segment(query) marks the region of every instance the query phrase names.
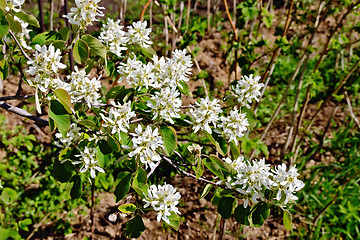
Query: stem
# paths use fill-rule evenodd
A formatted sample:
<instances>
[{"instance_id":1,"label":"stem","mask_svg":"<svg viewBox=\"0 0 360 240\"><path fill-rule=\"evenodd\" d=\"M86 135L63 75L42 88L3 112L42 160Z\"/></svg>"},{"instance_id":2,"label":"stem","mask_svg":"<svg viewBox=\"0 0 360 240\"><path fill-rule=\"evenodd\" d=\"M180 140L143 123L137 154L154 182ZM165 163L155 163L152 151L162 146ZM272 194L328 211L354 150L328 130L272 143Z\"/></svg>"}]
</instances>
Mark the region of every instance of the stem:
<instances>
[{"instance_id":1,"label":"stem","mask_svg":"<svg viewBox=\"0 0 360 240\"><path fill-rule=\"evenodd\" d=\"M35 95L27 95L19 96L21 95L16 95L14 96L10 96L0 97L0 101L14 100L23 99L28 99L34 96Z\"/></svg>"},{"instance_id":2,"label":"stem","mask_svg":"<svg viewBox=\"0 0 360 240\"><path fill-rule=\"evenodd\" d=\"M143 21L144 16L145 12L149 5L152 0L148 0L148 1L144 6L141 13L140 17L140 21Z\"/></svg>"},{"instance_id":3,"label":"stem","mask_svg":"<svg viewBox=\"0 0 360 240\"><path fill-rule=\"evenodd\" d=\"M43 11L43 5L42 0L38 0L39 16L40 28L41 32L45 32L44 16Z\"/></svg>"},{"instance_id":4,"label":"stem","mask_svg":"<svg viewBox=\"0 0 360 240\"><path fill-rule=\"evenodd\" d=\"M2 108L8 111L16 114L20 116L25 117L34 121L40 125L47 126L45 125L49 125L48 121L41 118L35 116L20 108L15 107L8 104L2 101L0 101L0 108Z\"/></svg>"},{"instance_id":5,"label":"stem","mask_svg":"<svg viewBox=\"0 0 360 240\"><path fill-rule=\"evenodd\" d=\"M162 154L159 155L172 166L185 176L190 177L199 181L201 181L212 184L213 185L218 186L220 185L216 183L206 179L199 177L201 178L196 178L196 176L181 169L174 161Z\"/></svg>"},{"instance_id":6,"label":"stem","mask_svg":"<svg viewBox=\"0 0 360 240\"><path fill-rule=\"evenodd\" d=\"M11 30L9 30L9 33L14 40L18 46L20 50L27 60L32 61L32 60L27 54L24 50L21 45L18 41L17 39Z\"/></svg>"},{"instance_id":7,"label":"stem","mask_svg":"<svg viewBox=\"0 0 360 240\"><path fill-rule=\"evenodd\" d=\"M91 192L91 210L90 214L91 220L91 234L90 238L93 239L95 238L93 238L95 227L94 211L95 203L95 193L94 195L95 189L95 181L92 181Z\"/></svg>"}]
</instances>

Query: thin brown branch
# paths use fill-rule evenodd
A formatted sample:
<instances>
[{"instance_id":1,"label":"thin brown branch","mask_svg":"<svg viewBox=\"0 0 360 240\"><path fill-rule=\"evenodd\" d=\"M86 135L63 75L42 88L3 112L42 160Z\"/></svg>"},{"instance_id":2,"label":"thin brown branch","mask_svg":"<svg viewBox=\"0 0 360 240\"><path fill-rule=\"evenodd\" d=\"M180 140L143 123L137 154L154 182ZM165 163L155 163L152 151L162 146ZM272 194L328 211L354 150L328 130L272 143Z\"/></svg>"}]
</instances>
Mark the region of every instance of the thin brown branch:
<instances>
[{"instance_id":1,"label":"thin brown branch","mask_svg":"<svg viewBox=\"0 0 360 240\"><path fill-rule=\"evenodd\" d=\"M150 4L150 2L153 0L148 0L148 1L143 8L141 13L140 20L141 21L143 21L144 15L146 10Z\"/></svg>"},{"instance_id":2,"label":"thin brown branch","mask_svg":"<svg viewBox=\"0 0 360 240\"><path fill-rule=\"evenodd\" d=\"M160 156L172 166L185 176L190 177L197 180L201 181L217 186L219 186L220 185L216 183L209 180L205 179L201 177L200 178L196 178L196 176L192 174L187 172L182 169L173 161L169 158L164 155L161 154Z\"/></svg>"},{"instance_id":3,"label":"thin brown branch","mask_svg":"<svg viewBox=\"0 0 360 240\"><path fill-rule=\"evenodd\" d=\"M345 93L346 99L348 106L351 118L354 120L360 130L360 122L359 120L355 115L353 111L350 99L348 94L346 90Z\"/></svg>"},{"instance_id":4,"label":"thin brown branch","mask_svg":"<svg viewBox=\"0 0 360 240\"><path fill-rule=\"evenodd\" d=\"M0 101L16 100L27 99L28 99L34 96L35 95L26 95L20 96L14 95L16 96L10 96L0 97Z\"/></svg>"},{"instance_id":5,"label":"thin brown branch","mask_svg":"<svg viewBox=\"0 0 360 240\"><path fill-rule=\"evenodd\" d=\"M20 50L27 60L32 61L32 60L27 54L24 50L19 42L11 30L9 30L9 33L14 40L18 46Z\"/></svg>"},{"instance_id":6,"label":"thin brown branch","mask_svg":"<svg viewBox=\"0 0 360 240\"><path fill-rule=\"evenodd\" d=\"M224 0L224 3L227 16L232 28L234 32L234 38L236 42L238 39L237 31L236 30L236 26L235 26L230 14L227 2L227 0Z\"/></svg>"}]
</instances>

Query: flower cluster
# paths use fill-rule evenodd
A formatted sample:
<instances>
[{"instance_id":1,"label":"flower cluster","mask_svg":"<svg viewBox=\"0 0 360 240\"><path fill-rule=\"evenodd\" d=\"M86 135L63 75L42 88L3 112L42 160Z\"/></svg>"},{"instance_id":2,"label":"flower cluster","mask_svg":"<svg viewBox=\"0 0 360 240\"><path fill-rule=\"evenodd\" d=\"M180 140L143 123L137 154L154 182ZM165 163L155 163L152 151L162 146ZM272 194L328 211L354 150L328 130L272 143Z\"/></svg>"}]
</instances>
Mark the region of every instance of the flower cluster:
<instances>
[{"instance_id":1,"label":"flower cluster","mask_svg":"<svg viewBox=\"0 0 360 240\"><path fill-rule=\"evenodd\" d=\"M181 214L176 206L178 204L181 197L180 193L176 191L176 189L171 185L165 183L164 185L151 185L148 190L148 195L144 199L145 204L144 206L145 208L150 206L158 213L157 217L157 221L163 220L167 223L170 223L169 217L172 213L177 214Z\"/></svg>"},{"instance_id":2,"label":"flower cluster","mask_svg":"<svg viewBox=\"0 0 360 240\"><path fill-rule=\"evenodd\" d=\"M223 132L221 133L224 137L230 141L234 141L237 146L238 144L238 137L242 137L246 131L249 124L245 113L241 113L235 108L235 109L230 111L230 113L228 117L221 116L220 118L221 124L220 122L219 127Z\"/></svg>"},{"instance_id":3,"label":"flower cluster","mask_svg":"<svg viewBox=\"0 0 360 240\"><path fill-rule=\"evenodd\" d=\"M104 121L103 127L110 129L111 129L111 134L113 134L118 133L120 136L120 131L128 133L128 130L131 118L133 118L137 115L131 109L131 102L124 103L123 105L119 104L117 104L113 101L110 101L113 107L109 110L107 118L103 113L99 113Z\"/></svg>"},{"instance_id":4,"label":"flower cluster","mask_svg":"<svg viewBox=\"0 0 360 240\"><path fill-rule=\"evenodd\" d=\"M93 105L99 104L100 93L99 95L98 91L99 91L101 87L101 83L99 79L94 77L93 79L90 79L89 76L84 69L80 70L75 66L74 70L68 78L70 81L70 90L69 87L64 87L69 93L73 102L78 102L85 101L87 104L89 108Z\"/></svg>"},{"instance_id":5,"label":"flower cluster","mask_svg":"<svg viewBox=\"0 0 360 240\"><path fill-rule=\"evenodd\" d=\"M250 104L251 104L253 99L254 99L258 102L261 95L260 90L265 85L261 83L259 83L260 77L258 76L253 77L252 73L250 76L242 76L240 80L237 83L232 89L235 94L236 95L241 106L245 106L250 109Z\"/></svg>"},{"instance_id":6,"label":"flower cluster","mask_svg":"<svg viewBox=\"0 0 360 240\"><path fill-rule=\"evenodd\" d=\"M75 143L80 139L81 135L80 130L81 132L81 128L77 126L77 124L76 123L72 123L65 137L60 133L56 133L55 136L59 141L56 141L55 144L56 146L65 148L69 147Z\"/></svg>"},{"instance_id":7,"label":"flower cluster","mask_svg":"<svg viewBox=\"0 0 360 240\"><path fill-rule=\"evenodd\" d=\"M53 88L58 85L60 80L56 76L54 79L53 75L57 73L59 69L65 69L66 65L61 62L61 53L59 49L55 49L55 47L50 44L49 47L45 46L36 45L34 50L36 50L34 55L35 59L27 62L30 66L27 72L32 75L36 75L35 78L29 81L30 84L38 88L43 92L47 91L48 88Z\"/></svg>"},{"instance_id":8,"label":"flower cluster","mask_svg":"<svg viewBox=\"0 0 360 240\"><path fill-rule=\"evenodd\" d=\"M122 55L121 51L128 49L128 44L136 44L144 48L148 48L152 42L150 41L150 37L151 29L145 27L147 26L147 21L141 22L142 21L134 22L129 28L127 32L123 31L123 26L120 25L120 19L115 22L111 19L108 19L106 24L103 27L103 29L99 36L99 40L106 45L107 49L119 57L123 56Z\"/></svg>"},{"instance_id":9,"label":"flower cluster","mask_svg":"<svg viewBox=\"0 0 360 240\"><path fill-rule=\"evenodd\" d=\"M73 163L74 165L81 164L83 164L82 165L79 171L81 173L83 173L87 171L90 171L90 174L92 178L95 178L96 174L96 171L103 173L105 172L103 168L102 168L98 165L98 161L96 159L96 155L97 149L95 148L90 148L85 146L84 150L82 151L80 151L80 155L75 155L76 157L80 157L80 161L74 161Z\"/></svg>"},{"instance_id":10,"label":"flower cluster","mask_svg":"<svg viewBox=\"0 0 360 240\"><path fill-rule=\"evenodd\" d=\"M6 0L6 2L5 11L9 11L12 10L16 12L20 12L21 11L21 7L25 1L26 0Z\"/></svg>"},{"instance_id":11,"label":"flower cluster","mask_svg":"<svg viewBox=\"0 0 360 240\"><path fill-rule=\"evenodd\" d=\"M256 203L260 200L265 201L264 191L267 189L277 192L275 199L279 201L283 205L287 204L291 200L297 200L297 197L293 193L303 188L304 183L296 178L299 176L295 167L290 168L290 170L286 173L286 165L284 164L274 169L276 170L271 169L270 165L265 163L265 159L255 160L251 162L247 161L241 156L234 161L229 158L224 159L225 162L229 164L235 169L237 173L233 178L229 177L225 183L228 188L234 188L246 197L244 204L245 209L248 205L250 200L254 203Z\"/></svg>"},{"instance_id":12,"label":"flower cluster","mask_svg":"<svg viewBox=\"0 0 360 240\"><path fill-rule=\"evenodd\" d=\"M104 16L104 15L101 10L105 8L103 8L98 5L101 0L75 0L75 3L76 7L72 7L67 15L62 16L66 18L67 18L71 24L78 25L81 29L85 29L87 25L91 24L93 21L97 21L96 17L99 16Z\"/></svg>"},{"instance_id":13,"label":"flower cluster","mask_svg":"<svg viewBox=\"0 0 360 240\"><path fill-rule=\"evenodd\" d=\"M212 123L216 129L216 123L219 119L219 113L221 113L221 108L219 102L219 100L215 99L211 101L210 101L208 97L204 98L206 99L201 99L200 102L196 102L196 108L192 109L190 109L190 113L193 118L195 122L193 126L194 130L195 133L201 129L211 134L212 130L208 124Z\"/></svg>"},{"instance_id":14,"label":"flower cluster","mask_svg":"<svg viewBox=\"0 0 360 240\"><path fill-rule=\"evenodd\" d=\"M189 81L188 76L191 71L192 62L190 56L188 56L186 50L181 51L175 50L172 58L166 58L161 57L160 60L155 54L152 59L154 63L148 62L150 63L145 64L138 60L137 60L135 56L128 58L126 63L121 63L118 68L118 72L122 75L122 79L126 79L130 86L134 88L138 88L145 87L148 89L149 87L158 88L164 88L168 86L174 88L178 87L182 88L180 81Z\"/></svg>"},{"instance_id":15,"label":"flower cluster","mask_svg":"<svg viewBox=\"0 0 360 240\"><path fill-rule=\"evenodd\" d=\"M152 109L153 115L153 119L155 119L159 117L168 121L173 124L174 124L174 122L172 118L180 118L180 115L178 113L182 104L182 102L180 98L179 99L180 93L175 89L173 90L172 88L168 87L161 89L160 92L156 92L151 98L151 101L148 101L147 105Z\"/></svg>"},{"instance_id":16,"label":"flower cluster","mask_svg":"<svg viewBox=\"0 0 360 240\"><path fill-rule=\"evenodd\" d=\"M145 127L147 128L143 132L141 125L137 125L139 126L135 129L135 133L129 133L133 136L132 140L133 144L133 151L129 153L129 157L139 156L140 162L144 163L146 170L149 166L152 171L156 168L156 163L160 161L161 159L160 155L156 151L159 147L164 148L163 143L162 137L160 136L157 128L153 131L150 126Z\"/></svg>"}]
</instances>

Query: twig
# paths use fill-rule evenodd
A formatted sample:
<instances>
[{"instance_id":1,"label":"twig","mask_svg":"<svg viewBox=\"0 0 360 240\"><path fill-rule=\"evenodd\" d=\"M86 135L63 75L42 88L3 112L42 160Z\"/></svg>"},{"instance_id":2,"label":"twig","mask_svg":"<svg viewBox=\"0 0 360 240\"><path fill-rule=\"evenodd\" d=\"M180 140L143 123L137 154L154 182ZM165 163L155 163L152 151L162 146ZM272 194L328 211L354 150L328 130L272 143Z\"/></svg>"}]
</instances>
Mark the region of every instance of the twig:
<instances>
[{"instance_id":1,"label":"twig","mask_svg":"<svg viewBox=\"0 0 360 240\"><path fill-rule=\"evenodd\" d=\"M35 95L26 95L20 96L16 95L14 96L10 96L0 97L0 101L16 100L23 99L28 99L34 96Z\"/></svg>"},{"instance_id":2,"label":"twig","mask_svg":"<svg viewBox=\"0 0 360 240\"><path fill-rule=\"evenodd\" d=\"M8 104L2 101L0 101L0 107L8 111L16 114L20 116L25 117L34 121L40 125L44 125L43 126L49 125L48 121L41 118L35 116L20 108L15 107Z\"/></svg>"},{"instance_id":3,"label":"twig","mask_svg":"<svg viewBox=\"0 0 360 240\"><path fill-rule=\"evenodd\" d=\"M9 30L9 33L14 40L18 46L20 50L27 60L32 61L32 60L27 54L24 50L19 42L11 30Z\"/></svg>"},{"instance_id":4,"label":"twig","mask_svg":"<svg viewBox=\"0 0 360 240\"><path fill-rule=\"evenodd\" d=\"M42 224L50 214L52 212L48 212L40 222L35 225L35 227L28 237L27 236L26 240L30 240L35 233Z\"/></svg>"},{"instance_id":5,"label":"twig","mask_svg":"<svg viewBox=\"0 0 360 240\"><path fill-rule=\"evenodd\" d=\"M355 115L353 111L350 99L348 95L347 91L345 91L345 94L349 110L351 118L355 121L359 129L360 129L360 124L359 120Z\"/></svg>"},{"instance_id":6,"label":"twig","mask_svg":"<svg viewBox=\"0 0 360 240\"><path fill-rule=\"evenodd\" d=\"M144 6L142 12L141 11L140 21L143 21L144 16L145 12L149 5L152 0L148 0L148 1Z\"/></svg>"},{"instance_id":7,"label":"twig","mask_svg":"<svg viewBox=\"0 0 360 240\"><path fill-rule=\"evenodd\" d=\"M213 185L218 186L220 185L216 183L206 179L199 177L201 178L196 178L196 176L183 170L174 162L169 158L162 154L160 156L172 166L185 176L190 177L197 180L212 184Z\"/></svg>"},{"instance_id":8,"label":"twig","mask_svg":"<svg viewBox=\"0 0 360 240\"><path fill-rule=\"evenodd\" d=\"M94 212L95 202L95 181L92 181L91 194L91 208L90 212L91 224L91 233L90 238L93 239L95 238L93 238L95 227L95 216Z\"/></svg>"},{"instance_id":9,"label":"twig","mask_svg":"<svg viewBox=\"0 0 360 240\"><path fill-rule=\"evenodd\" d=\"M231 26L234 32L234 38L236 42L238 39L237 31L236 30L236 26L235 26L230 14L227 2L227 0L222 1L224 2L224 4L227 16Z\"/></svg>"},{"instance_id":10,"label":"twig","mask_svg":"<svg viewBox=\"0 0 360 240\"><path fill-rule=\"evenodd\" d=\"M43 9L43 5L42 0L38 0L39 16L40 20L39 18L40 22L40 28L41 32L45 32L44 16Z\"/></svg>"}]
</instances>

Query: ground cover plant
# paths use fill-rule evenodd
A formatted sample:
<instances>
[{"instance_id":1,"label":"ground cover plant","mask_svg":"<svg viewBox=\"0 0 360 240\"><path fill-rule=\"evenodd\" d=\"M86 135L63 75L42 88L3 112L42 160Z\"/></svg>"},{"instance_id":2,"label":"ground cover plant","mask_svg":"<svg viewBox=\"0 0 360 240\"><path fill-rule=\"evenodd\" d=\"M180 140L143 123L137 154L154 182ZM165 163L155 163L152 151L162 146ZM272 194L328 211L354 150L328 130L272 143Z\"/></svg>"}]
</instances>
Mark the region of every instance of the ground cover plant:
<instances>
[{"instance_id":1,"label":"ground cover plant","mask_svg":"<svg viewBox=\"0 0 360 240\"><path fill-rule=\"evenodd\" d=\"M1 148L6 149L1 168L1 221L0 236L5 239L36 239L44 222L53 222L42 233L99 239L95 210L101 203L96 195L107 192L113 193L116 205L101 220L115 227L121 221L121 230L111 237L140 238L148 226L162 222L166 232L178 232L180 237L185 237L182 227L192 220L183 217L182 207L193 189L175 186L175 176L183 181L191 179L202 187L199 198L212 203L214 224L213 238L221 239L227 235L250 239L255 228L268 224L268 218L281 219L286 230L281 237L325 239L338 237L356 239L359 234L358 192L359 188L358 149L358 132L352 130L360 126L356 116L358 103L359 70L358 43L358 2L344 1L284 1L282 6L277 6L271 1L235 1L229 10L228 2L147 1L139 10L139 3L120 2L119 7L120 19L111 12L105 16L107 6L99 0L79 1L65 2L63 20L54 20L54 2L50 1L50 14L44 14L45 4L39 0L39 22L27 8L23 1L5 0L0 2L2 48L1 77L4 87L10 75L18 78L18 88L13 95L0 97L0 107L35 122L34 129L48 127L53 143L37 144L35 135L12 132L3 127ZM217 39L223 50L218 67L206 59L206 53L200 44L219 31L225 33ZM89 223L86 235L72 235L76 219L88 213ZM33 102L34 110L13 106L6 102L14 99ZM155 214L154 223L145 223L149 210ZM233 233L226 230L226 222L234 223ZM25 82L33 94L23 95ZM126 12L126 7L138 13L138 18ZM11 169L19 169L19 181ZM277 120L278 115L287 122L286 126ZM222 71L223 76L216 75L214 69ZM36 210L26 211L32 205ZM64 208L69 214L64 218ZM28 182L37 184L34 188Z\"/></svg>"}]
</instances>

